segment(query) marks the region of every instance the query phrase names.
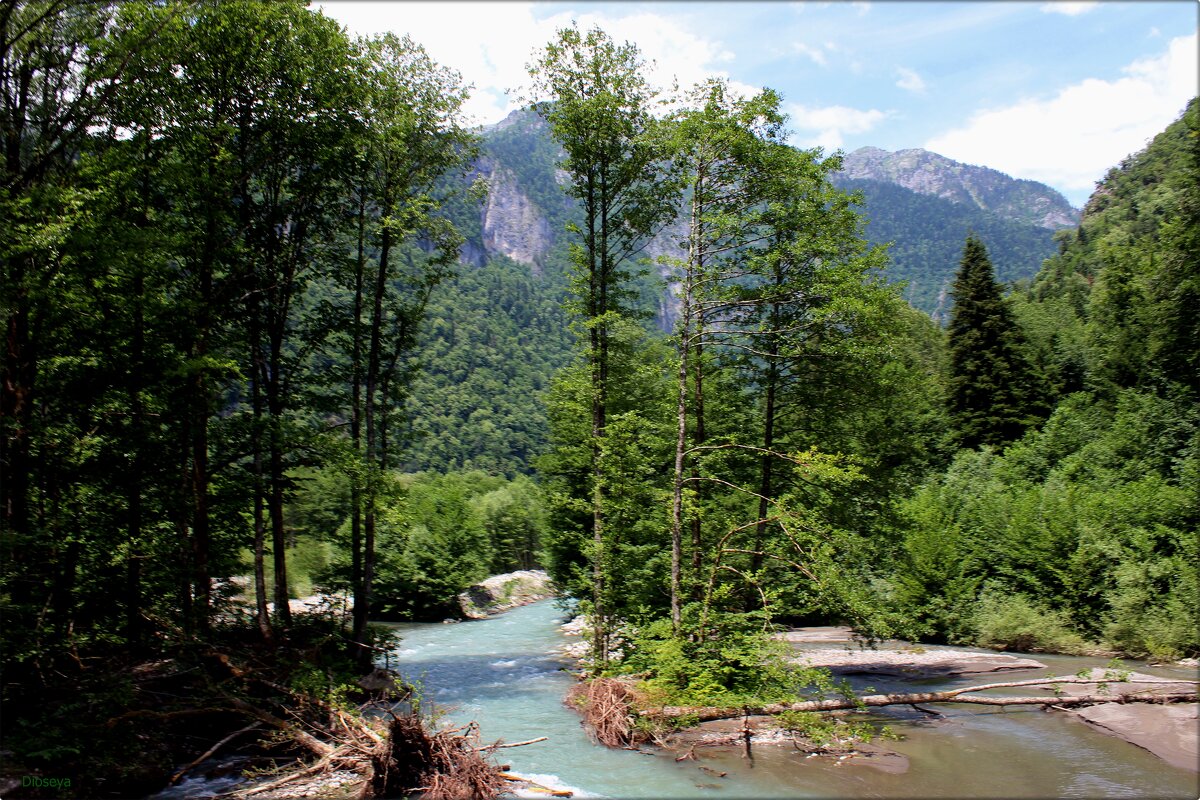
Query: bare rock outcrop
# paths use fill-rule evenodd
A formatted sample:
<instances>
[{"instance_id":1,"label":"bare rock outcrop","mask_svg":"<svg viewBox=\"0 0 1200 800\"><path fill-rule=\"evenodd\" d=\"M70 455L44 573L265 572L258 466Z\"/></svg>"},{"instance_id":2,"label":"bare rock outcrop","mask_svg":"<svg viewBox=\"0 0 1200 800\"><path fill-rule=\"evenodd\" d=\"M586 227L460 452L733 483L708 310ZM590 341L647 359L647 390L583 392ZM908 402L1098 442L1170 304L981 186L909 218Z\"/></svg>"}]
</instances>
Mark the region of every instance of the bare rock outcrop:
<instances>
[{"instance_id":1,"label":"bare rock outcrop","mask_svg":"<svg viewBox=\"0 0 1200 800\"><path fill-rule=\"evenodd\" d=\"M553 585L547 573L540 570L522 570L494 576L470 587L458 596L463 615L472 619L482 619L498 613L554 596Z\"/></svg>"},{"instance_id":2,"label":"bare rock outcrop","mask_svg":"<svg viewBox=\"0 0 1200 800\"><path fill-rule=\"evenodd\" d=\"M1136 672L1126 675L1130 682L1113 681L1108 671L1096 668L1088 675L1113 695L1113 702L1068 710L1073 714L1101 732L1117 737L1145 749L1174 766L1200 772L1200 703L1143 704L1130 703L1125 700L1129 695L1164 694L1178 689L1179 685L1165 680L1161 683L1154 683L1156 677ZM1095 691L1096 684L1074 684L1056 683L1054 678L1048 678L1045 684L1064 696L1077 696Z\"/></svg>"},{"instance_id":3,"label":"bare rock outcrop","mask_svg":"<svg viewBox=\"0 0 1200 800\"><path fill-rule=\"evenodd\" d=\"M837 675L863 674L913 678L924 678L1046 668L1044 664L1035 660L997 653L978 653L947 651L933 651L881 650L862 649L858 650L819 650L805 651L799 658L807 665L827 668Z\"/></svg>"},{"instance_id":4,"label":"bare rock outcrop","mask_svg":"<svg viewBox=\"0 0 1200 800\"><path fill-rule=\"evenodd\" d=\"M482 213L483 244L487 252L498 252L519 263L529 265L535 276L539 274L546 255L552 244L552 237L549 223L539 208L521 189L514 174L510 170L481 163L482 171L488 174L489 186L486 204Z\"/></svg>"},{"instance_id":5,"label":"bare rock outcrop","mask_svg":"<svg viewBox=\"0 0 1200 800\"><path fill-rule=\"evenodd\" d=\"M896 184L920 194L930 195L993 212L1009 220L1027 223L1053 230L1078 225L1080 215L1059 192L1050 187L1035 181L1014 178L991 168L965 164L919 148L891 152L875 147L863 147L845 156L841 176L852 179L880 180Z\"/></svg>"}]
</instances>

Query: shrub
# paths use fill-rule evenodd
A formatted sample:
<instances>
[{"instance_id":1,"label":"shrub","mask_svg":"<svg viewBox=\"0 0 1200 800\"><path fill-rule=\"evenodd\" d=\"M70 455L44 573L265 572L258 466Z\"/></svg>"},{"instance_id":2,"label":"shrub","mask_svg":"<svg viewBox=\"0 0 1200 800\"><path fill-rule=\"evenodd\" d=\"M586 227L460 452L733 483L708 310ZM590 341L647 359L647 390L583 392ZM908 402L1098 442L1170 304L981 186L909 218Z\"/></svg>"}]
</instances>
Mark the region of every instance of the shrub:
<instances>
[{"instance_id":1,"label":"shrub","mask_svg":"<svg viewBox=\"0 0 1200 800\"><path fill-rule=\"evenodd\" d=\"M1037 651L1080 654L1092 649L1071 627L1068 616L1063 612L1043 607L1022 594L1008 593L997 587L989 587L980 598L973 620L975 644L1002 650Z\"/></svg>"}]
</instances>

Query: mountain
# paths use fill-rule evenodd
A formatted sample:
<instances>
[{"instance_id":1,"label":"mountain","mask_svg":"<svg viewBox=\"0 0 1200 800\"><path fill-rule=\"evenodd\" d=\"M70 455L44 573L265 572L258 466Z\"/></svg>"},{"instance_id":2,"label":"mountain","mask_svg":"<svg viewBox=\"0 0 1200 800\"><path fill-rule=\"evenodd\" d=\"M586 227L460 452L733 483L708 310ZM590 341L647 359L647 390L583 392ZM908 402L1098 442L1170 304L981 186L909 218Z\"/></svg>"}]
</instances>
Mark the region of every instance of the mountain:
<instances>
[{"instance_id":1,"label":"mountain","mask_svg":"<svg viewBox=\"0 0 1200 800\"><path fill-rule=\"evenodd\" d=\"M859 210L867 221L865 234L872 243L889 245L889 263L887 274L891 281L905 283L904 295L910 304L942 322L948 317L951 301L948 292L960 259L967 234L974 231L984 242L999 279L1007 283L1033 277L1043 261L1057 251L1053 231L1047 228L1006 218L1000 214L946 198L917 192L892 182L874 179L851 179L837 174L832 182L844 190L861 192L864 198Z\"/></svg>"},{"instance_id":2,"label":"mountain","mask_svg":"<svg viewBox=\"0 0 1200 800\"><path fill-rule=\"evenodd\" d=\"M1014 179L995 170L962 164L934 153L915 149L892 153L876 148L862 148L844 157L843 170L832 177L838 187L863 191L868 240L890 244L889 280L906 283L905 295L911 304L939 319L949 312L946 291L955 272L967 233L973 231L983 238L1001 281L1011 281L1033 277L1044 259L1056 253L1053 231L1078 224L1079 213L1057 191L1038 182ZM491 184L488 199L479 213L481 235L466 245L467 260L480 265L487 256L498 253L527 266L536 276L553 261L552 270L567 268L563 229L573 213L573 205L562 191L562 175L556 167L561 154L544 121L529 111L515 111L502 122L483 131L483 153L476 171ZM679 254L676 231L670 228L649 244L646 255ZM669 292L650 304L662 329L670 330L674 307Z\"/></svg>"},{"instance_id":3,"label":"mountain","mask_svg":"<svg viewBox=\"0 0 1200 800\"><path fill-rule=\"evenodd\" d=\"M1058 191L1032 180L1015 179L994 169L964 164L922 149L908 149L892 152L873 147L863 147L845 156L840 176L846 179L880 181L895 184L919 194L941 198L962 205L993 213L1009 221L1035 225L1052 230L1078 226L1080 215Z\"/></svg>"},{"instance_id":4,"label":"mountain","mask_svg":"<svg viewBox=\"0 0 1200 800\"><path fill-rule=\"evenodd\" d=\"M1053 232L1078 225L1080 215L1057 190L1035 181L1016 179L991 168L967 165L919 148L893 152L866 146L843 157L843 169L832 177L834 184L846 190L862 192L865 200L861 210L868 221L866 236L875 244L890 243L889 279L906 284L905 299L941 322L947 318L951 302L948 292L968 232L977 233L985 243L1000 281L1011 282L1034 277L1042 262L1058 251Z\"/></svg>"},{"instance_id":5,"label":"mountain","mask_svg":"<svg viewBox=\"0 0 1200 800\"><path fill-rule=\"evenodd\" d=\"M510 475L530 469L531 459L544 449L548 430L540 399L554 371L570 360L572 336L563 306L570 284L570 239L564 228L578 216L574 201L563 191L562 154L544 121L529 111L516 111L499 124L481 130L481 152L466 182L487 181L487 196L474 200L459 196L446 212L466 237L458 276L438 287L430 301L421 349L413 359L424 366L409 398L410 426L405 468L445 470L477 468ZM947 312L946 290L956 270L967 233L973 230L983 238L1002 281L1033 277L1044 259L1056 252L1052 229L1041 224L1052 219L1070 225L1074 210L1051 189L990 170L962 165L931 153L918 158L868 149L847 156L848 167L834 182L863 193L868 239L891 244L890 280L907 282L906 296L914 306L936 316ZM660 330L672 330L677 303L662 274L650 269L637 283L638 304ZM680 255L683 223L663 230L646 248L645 256ZM1037 225L1006 208L1039 207L1037 197L1049 198Z\"/></svg>"}]
</instances>

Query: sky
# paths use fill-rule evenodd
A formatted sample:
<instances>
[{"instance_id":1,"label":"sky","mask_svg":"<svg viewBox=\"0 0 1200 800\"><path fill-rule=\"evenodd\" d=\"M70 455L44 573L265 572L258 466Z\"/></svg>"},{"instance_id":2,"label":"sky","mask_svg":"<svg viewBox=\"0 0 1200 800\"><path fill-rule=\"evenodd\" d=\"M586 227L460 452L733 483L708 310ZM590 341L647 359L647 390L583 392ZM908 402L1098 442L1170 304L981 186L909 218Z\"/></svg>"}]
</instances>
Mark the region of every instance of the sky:
<instances>
[{"instance_id":1,"label":"sky","mask_svg":"<svg viewBox=\"0 0 1200 800\"><path fill-rule=\"evenodd\" d=\"M782 94L794 145L849 152L867 145L890 151L921 147L960 161L1047 183L1080 207L1109 168L1139 149L1177 117L1198 90L1197 32L1200 4L1197 0L1117 2L912 2L905 0L866 2L570 2L332 0L312 4L359 36L391 31L419 42L437 62L457 70L473 90L464 110L473 124L494 124L517 107L529 80L526 66L559 29L575 21L583 28L599 26L617 41L632 41L653 65L650 78L659 85L688 87L708 77L722 77L747 94L768 86Z\"/></svg>"}]
</instances>

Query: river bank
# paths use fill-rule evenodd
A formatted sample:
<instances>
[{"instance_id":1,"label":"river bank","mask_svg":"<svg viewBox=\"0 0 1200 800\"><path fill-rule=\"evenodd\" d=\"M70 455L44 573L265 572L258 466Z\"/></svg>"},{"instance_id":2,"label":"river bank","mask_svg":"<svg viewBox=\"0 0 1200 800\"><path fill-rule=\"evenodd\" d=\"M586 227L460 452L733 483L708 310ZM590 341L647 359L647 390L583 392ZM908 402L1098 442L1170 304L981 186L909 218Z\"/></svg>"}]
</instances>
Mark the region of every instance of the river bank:
<instances>
[{"instance_id":1,"label":"river bank","mask_svg":"<svg viewBox=\"0 0 1200 800\"><path fill-rule=\"evenodd\" d=\"M972 677L980 685L980 675L1003 673L978 689L992 691L1008 689L1007 697L975 699L969 688L954 688L962 697L943 697L940 701L1019 703L1073 716L1103 733L1144 749L1177 768L1193 771L1200 769L1200 744L1197 740L1198 702L1176 702L1181 693L1194 697L1198 678L1194 660L1159 667L1159 676L1117 668L1092 666L1073 675L1036 675L1036 671L1048 669L1047 663L1031 656L959 647L925 646L897 640L872 647L847 627L792 628L773 637L790 645L794 664L828 669L838 679L858 678L856 689L861 695L875 691L866 681L888 680L887 695L866 698L873 705L901 705L904 697L925 694L921 702L939 702L936 693L925 692L931 680ZM736 719L700 717L699 722L661 736L659 741L692 757L697 747L745 747L783 744L811 755L835 756L839 763L850 757L865 757L881 769L901 769L901 756L876 744L866 744L847 727L839 738L838 727L820 730L818 737L805 736L769 715L739 712ZM577 660L587 657L586 625L578 618L559 627L565 636L580 636L580 641L559 647L562 654ZM669 718L684 719L695 716L690 709L663 709ZM916 709L935 721L943 715L930 709ZM1074 706L1084 697L1091 697L1090 705ZM1020 688L1026 696L1019 698L1011 696ZM1109 703L1094 699L1111 696ZM1047 656L1050 662L1063 656Z\"/></svg>"},{"instance_id":2,"label":"river bank","mask_svg":"<svg viewBox=\"0 0 1200 800\"><path fill-rule=\"evenodd\" d=\"M220 758L210 757L190 765L177 776L172 786L153 796L159 800L198 800L224 793L261 800L291 800L302 797L332 800L359 796L365 786L361 771L329 767L311 772L302 764L260 776L254 776L255 761L245 761L245 755L259 755L251 742L242 742L240 750L236 743L222 750ZM554 592L548 576L544 571L520 571L490 577L460 594L463 615L468 619L483 619L548 598ZM351 600L343 593L333 594L316 594L289 600L290 611L298 617L311 616L326 625L345 625L350 618ZM356 690L379 696L397 690L396 676L383 668L358 680ZM244 599L245 613L249 613L248 600ZM243 775L242 761L249 771Z\"/></svg>"},{"instance_id":3,"label":"river bank","mask_svg":"<svg viewBox=\"0 0 1200 800\"><path fill-rule=\"evenodd\" d=\"M574 685L575 662L556 652L565 646L579 646L581 637L563 635L561 613L550 600L487 619L452 625L406 624L393 626L404 638L395 655L406 675L424 676L423 695L449 725L477 721L482 742L519 742L545 736L544 741L502 752L513 771L555 788L576 791L575 797L648 798L748 797L793 799L822 797L1025 798L1114 796L1195 799L1200 793L1197 773L1176 768L1147 751L1099 731L1073 715L1024 707L995 708L954 704L937 705L937 717L905 706L846 714L846 718L889 725L904 738L880 743L886 755L865 747L857 756L831 752L812 756L797 749L791 739L762 730L748 758L736 736L743 719L721 722L728 743L697 746L692 757L675 761L691 747L682 743L672 751L654 747L625 750L599 747L589 739L577 713L561 701ZM1029 676L1070 675L1085 667L1104 667L1104 660L1036 654L1043 670L937 677L845 676L859 690L941 689ZM1137 671L1161 677L1163 670L1137 663ZM846 642L828 642L828 649L846 649ZM903 650L902 643L884 643L881 648Z\"/></svg>"},{"instance_id":4,"label":"river bank","mask_svg":"<svg viewBox=\"0 0 1200 800\"><path fill-rule=\"evenodd\" d=\"M884 797L1082 797L1115 796L1186 798L1200 796L1197 775L1102 731L1074 715L1026 708L984 708L955 704L938 705L936 715L906 706L843 714L846 719L891 725L904 738L846 750L831 741L817 755L799 748L793 734L769 728L771 720L751 717L752 748L747 755L741 734L744 718L707 723L681 732L672 749L611 750L590 742L577 714L563 704L563 698L576 683L571 662L555 650L579 641L561 632L561 613L552 601L542 601L484 619L453 624L403 623L387 625L402 638L388 658L418 690L422 707L445 727L477 726L479 745L533 742L495 753L511 773L532 783L505 782L507 789L527 797L546 797L545 789L573 792L575 797L653 798L740 797L783 798L873 796ZM1070 676L1085 666L1104 667L1098 660L1037 654L1045 668L980 674L844 674L857 690L939 689L1032 676ZM353 796L356 784L313 781L261 796L281 800L304 796L331 798ZM829 632L813 631L825 640L793 643L817 654L861 649L850 641L831 641ZM1160 678L1172 670L1137 664L1137 671ZM905 653L904 643L884 643L880 649ZM708 738L693 748L687 736ZM935 654L955 648L919 648ZM176 800L210 795L174 794ZM1020 660L1026 655L986 653ZM1022 764L1019 776L1010 765Z\"/></svg>"},{"instance_id":5,"label":"river bank","mask_svg":"<svg viewBox=\"0 0 1200 800\"><path fill-rule=\"evenodd\" d=\"M1200 742L1197 735L1200 704L1193 702L1164 704L1132 703L1134 695L1160 695L1181 688L1175 681L1192 681L1193 691L1200 674L1193 659L1167 665L1140 665L1137 672L1121 667L1091 665L1075 674L1052 674L1034 688L1040 695L1048 692L1068 699L1094 693L1111 694L1113 701L1073 709L1064 705L1048 707L1049 712L1067 714L1094 727L1100 732L1144 749L1177 768L1200 771ZM827 628L810 630L798 629L777 635L791 644L799 662L829 668L835 676L897 679L912 684L934 678L968 676L998 672L1010 673L1013 680L1035 677L1034 671L1050 669L1067 657L1051 654L1016 655L993 651L892 642L878 648L864 647L849 628ZM1089 677L1090 683L1067 682Z\"/></svg>"}]
</instances>

